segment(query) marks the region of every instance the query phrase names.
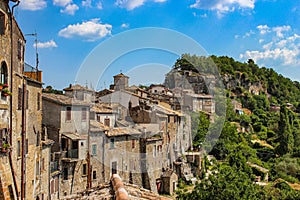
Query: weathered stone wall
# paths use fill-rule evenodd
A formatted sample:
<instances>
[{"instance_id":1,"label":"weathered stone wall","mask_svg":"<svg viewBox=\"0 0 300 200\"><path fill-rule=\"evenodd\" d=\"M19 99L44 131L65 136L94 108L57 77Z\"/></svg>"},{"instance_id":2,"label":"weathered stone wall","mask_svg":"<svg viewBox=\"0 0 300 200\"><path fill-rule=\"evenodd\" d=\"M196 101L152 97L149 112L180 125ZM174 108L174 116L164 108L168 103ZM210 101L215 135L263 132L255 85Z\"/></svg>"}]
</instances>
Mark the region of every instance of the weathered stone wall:
<instances>
[{"instance_id":1,"label":"weathered stone wall","mask_svg":"<svg viewBox=\"0 0 300 200\"><path fill-rule=\"evenodd\" d=\"M77 133L81 135L85 135L88 133L89 127L89 117L88 106L78 106L74 105L69 107L71 107L71 119L70 121L66 120L66 110L68 106L63 106L61 112L61 116L60 133L69 132ZM81 116L82 110L82 108L86 108L86 120L82 120L82 114Z\"/></svg>"},{"instance_id":2,"label":"weathered stone wall","mask_svg":"<svg viewBox=\"0 0 300 200\"><path fill-rule=\"evenodd\" d=\"M85 165L87 169L87 161L85 160L76 160L78 161L68 162L62 162L62 172L64 173L64 168L68 169L68 178L66 179L64 178L65 174L61 175L64 176L61 178L60 187L60 195L61 197L80 192L86 189L87 185L87 170L85 172L84 174L83 169L83 165Z\"/></svg>"},{"instance_id":3,"label":"weathered stone wall","mask_svg":"<svg viewBox=\"0 0 300 200\"><path fill-rule=\"evenodd\" d=\"M43 113L43 117L42 122L45 126L47 130L48 136L48 138L54 141L56 141L55 142L52 147L52 152L59 152L60 150L60 143L59 130L61 122L61 106L47 100L43 98L42 103L43 107L42 111Z\"/></svg>"},{"instance_id":4,"label":"weathered stone wall","mask_svg":"<svg viewBox=\"0 0 300 200\"><path fill-rule=\"evenodd\" d=\"M105 181L109 180L112 174L112 162L117 162L117 173L121 175L126 182L133 182L134 184L141 185L141 181L140 172L141 172L140 165L140 154L139 139L134 136L130 135L126 136L107 137L105 140L105 152L104 156L105 164L104 162L105 168ZM114 139L114 148L111 148L111 139ZM130 179L130 171L132 175Z\"/></svg>"},{"instance_id":5,"label":"weathered stone wall","mask_svg":"<svg viewBox=\"0 0 300 200\"><path fill-rule=\"evenodd\" d=\"M26 90L25 95L28 96L24 98L29 101L27 103L25 100L25 105L22 106L26 109L26 118L25 116L26 130L26 146L28 143L28 151L26 155L25 178L26 176L26 194L27 198L35 198L38 196L48 196L48 187L42 187L43 185L47 185L49 181L49 177L47 176L42 178L42 167L45 171L45 169L48 165L48 163L43 162L43 157L49 157L49 151L42 151L42 144L41 140L42 128L42 106L41 102L42 84L31 80L26 80ZM40 98L40 102L38 102L38 98Z\"/></svg>"}]
</instances>

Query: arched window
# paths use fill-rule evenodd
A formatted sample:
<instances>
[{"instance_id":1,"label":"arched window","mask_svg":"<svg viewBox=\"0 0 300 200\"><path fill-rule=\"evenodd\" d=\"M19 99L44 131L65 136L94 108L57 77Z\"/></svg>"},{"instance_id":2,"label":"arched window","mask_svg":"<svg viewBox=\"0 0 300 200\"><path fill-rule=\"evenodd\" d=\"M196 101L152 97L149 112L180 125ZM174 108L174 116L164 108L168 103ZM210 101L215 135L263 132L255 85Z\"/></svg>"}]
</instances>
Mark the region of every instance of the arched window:
<instances>
[{"instance_id":1,"label":"arched window","mask_svg":"<svg viewBox=\"0 0 300 200\"><path fill-rule=\"evenodd\" d=\"M5 84L9 83L8 82L8 75L7 66L5 62L3 62L1 63L0 74L0 83Z\"/></svg>"}]
</instances>

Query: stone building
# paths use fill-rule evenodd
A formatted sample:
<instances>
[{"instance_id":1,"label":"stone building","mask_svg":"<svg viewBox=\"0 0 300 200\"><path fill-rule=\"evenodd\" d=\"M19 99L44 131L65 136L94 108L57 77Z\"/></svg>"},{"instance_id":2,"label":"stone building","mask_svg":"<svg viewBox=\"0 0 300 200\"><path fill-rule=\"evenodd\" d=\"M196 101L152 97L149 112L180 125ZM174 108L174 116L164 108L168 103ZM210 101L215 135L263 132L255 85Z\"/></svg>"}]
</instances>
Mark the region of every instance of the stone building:
<instances>
[{"instance_id":1,"label":"stone building","mask_svg":"<svg viewBox=\"0 0 300 200\"><path fill-rule=\"evenodd\" d=\"M113 90L117 91L119 90L123 90L127 88L128 86L128 79L130 78L122 73L119 74L115 75L114 78L114 84L112 85L110 85L110 89Z\"/></svg>"},{"instance_id":2,"label":"stone building","mask_svg":"<svg viewBox=\"0 0 300 200\"><path fill-rule=\"evenodd\" d=\"M164 85L160 84L151 84L148 90L150 93L155 94L167 94L168 92L168 90Z\"/></svg>"},{"instance_id":3,"label":"stone building","mask_svg":"<svg viewBox=\"0 0 300 200\"><path fill-rule=\"evenodd\" d=\"M184 104L183 102L184 107L188 109L189 110L196 112L197 111L201 111L212 114L213 113L215 112L215 103L212 95L199 94L185 93L183 96L184 100Z\"/></svg>"},{"instance_id":4,"label":"stone building","mask_svg":"<svg viewBox=\"0 0 300 200\"><path fill-rule=\"evenodd\" d=\"M5 153L1 153L0 159L0 188L0 199L32 199L49 198L49 177L47 171L49 167L48 162L50 154L50 149L52 142L46 137L42 137L42 123L41 125L42 115L41 94L42 88L41 71L34 70L27 73L24 67L24 59L25 41L24 36L13 16L14 8L18 5L17 1L12 1L17 4L9 4L9 1L0 0L0 42L1 46L0 55L0 61L1 65L0 72L0 82L3 87L0 92L0 115L1 151L8 151ZM40 79L34 74L39 74Z\"/></svg>"},{"instance_id":5,"label":"stone building","mask_svg":"<svg viewBox=\"0 0 300 200\"><path fill-rule=\"evenodd\" d=\"M170 195L174 194L177 188L178 178L178 177L174 171L172 170L167 170L163 173L162 178L162 184L160 190L161 193L170 194Z\"/></svg>"},{"instance_id":6,"label":"stone building","mask_svg":"<svg viewBox=\"0 0 300 200\"><path fill-rule=\"evenodd\" d=\"M55 143L52 147L51 151L52 155L52 161L55 166L55 162L59 166L60 174L58 175L54 173L52 178L53 190L54 196L60 197L72 194L73 193L84 190L87 186L88 176L88 163L87 159L88 141L90 110L90 96L83 94L84 98L81 100L72 95L68 95L46 94L43 94L43 125L46 127L49 138L55 141ZM57 180L59 183L59 188L54 187Z\"/></svg>"},{"instance_id":7,"label":"stone building","mask_svg":"<svg viewBox=\"0 0 300 200\"><path fill-rule=\"evenodd\" d=\"M132 183L138 185L142 185L141 177L140 158L140 147L139 140L141 133L140 131L129 127L119 127L107 126L97 121L91 120L90 139L91 164L92 168L93 180L96 179L101 182L109 182L111 175L117 173L122 175L123 179L127 182Z\"/></svg>"}]
</instances>

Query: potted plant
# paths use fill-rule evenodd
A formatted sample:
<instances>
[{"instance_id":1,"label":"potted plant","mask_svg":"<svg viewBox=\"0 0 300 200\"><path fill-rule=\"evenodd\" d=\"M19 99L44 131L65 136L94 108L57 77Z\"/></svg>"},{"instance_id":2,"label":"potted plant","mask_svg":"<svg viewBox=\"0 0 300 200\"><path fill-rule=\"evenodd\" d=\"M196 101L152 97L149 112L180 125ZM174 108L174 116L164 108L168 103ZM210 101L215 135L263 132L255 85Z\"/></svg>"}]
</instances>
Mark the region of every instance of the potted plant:
<instances>
[{"instance_id":1,"label":"potted plant","mask_svg":"<svg viewBox=\"0 0 300 200\"><path fill-rule=\"evenodd\" d=\"M4 152L7 152L7 149L10 148L10 144L5 142L2 144L2 150L1 148L2 152L6 153Z\"/></svg>"},{"instance_id":2,"label":"potted plant","mask_svg":"<svg viewBox=\"0 0 300 200\"><path fill-rule=\"evenodd\" d=\"M2 95L5 96L10 96L13 94L7 89L9 88L4 88L2 91Z\"/></svg>"},{"instance_id":3,"label":"potted plant","mask_svg":"<svg viewBox=\"0 0 300 200\"><path fill-rule=\"evenodd\" d=\"M0 84L0 90L4 89L3 88L3 85L5 84L1 83Z\"/></svg>"}]
</instances>

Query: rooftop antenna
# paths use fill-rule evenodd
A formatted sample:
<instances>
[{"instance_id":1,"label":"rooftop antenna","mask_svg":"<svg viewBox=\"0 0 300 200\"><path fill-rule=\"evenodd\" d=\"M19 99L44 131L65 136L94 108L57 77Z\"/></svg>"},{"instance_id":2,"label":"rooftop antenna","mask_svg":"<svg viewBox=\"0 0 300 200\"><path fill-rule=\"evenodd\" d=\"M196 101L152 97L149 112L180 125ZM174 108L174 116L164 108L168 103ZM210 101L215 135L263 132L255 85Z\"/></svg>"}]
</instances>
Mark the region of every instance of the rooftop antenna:
<instances>
[{"instance_id":1,"label":"rooftop antenna","mask_svg":"<svg viewBox=\"0 0 300 200\"><path fill-rule=\"evenodd\" d=\"M34 40L35 44L34 44L35 46L36 61L36 80L38 80L38 67L39 63L38 52L38 47L37 42L38 44L37 33L35 29L35 33L29 34L25 34L25 36L34 36L35 38L35 42Z\"/></svg>"}]
</instances>

